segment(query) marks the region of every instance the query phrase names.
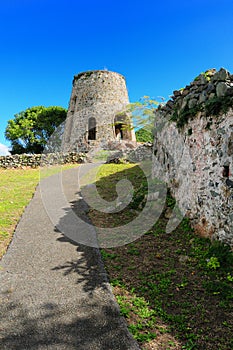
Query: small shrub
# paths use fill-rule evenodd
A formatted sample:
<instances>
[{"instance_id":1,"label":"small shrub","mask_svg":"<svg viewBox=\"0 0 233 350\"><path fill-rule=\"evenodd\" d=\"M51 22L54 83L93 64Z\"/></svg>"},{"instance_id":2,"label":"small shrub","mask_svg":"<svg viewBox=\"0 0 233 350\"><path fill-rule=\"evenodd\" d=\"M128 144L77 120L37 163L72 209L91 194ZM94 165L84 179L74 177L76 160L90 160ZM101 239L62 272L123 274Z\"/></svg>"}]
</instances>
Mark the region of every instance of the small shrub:
<instances>
[{"instance_id":1,"label":"small shrub","mask_svg":"<svg viewBox=\"0 0 233 350\"><path fill-rule=\"evenodd\" d=\"M232 269L233 263L233 253L231 250L230 246L227 245L219 241L214 241L210 246L210 247L208 251L207 258L212 259L210 258L216 258L222 268L228 268ZM214 261L213 259L211 260Z\"/></svg>"},{"instance_id":2,"label":"small shrub","mask_svg":"<svg viewBox=\"0 0 233 350\"><path fill-rule=\"evenodd\" d=\"M208 259L207 263L207 267L210 269L214 269L215 270L220 267L220 264L217 257L210 257L212 258Z\"/></svg>"}]
</instances>

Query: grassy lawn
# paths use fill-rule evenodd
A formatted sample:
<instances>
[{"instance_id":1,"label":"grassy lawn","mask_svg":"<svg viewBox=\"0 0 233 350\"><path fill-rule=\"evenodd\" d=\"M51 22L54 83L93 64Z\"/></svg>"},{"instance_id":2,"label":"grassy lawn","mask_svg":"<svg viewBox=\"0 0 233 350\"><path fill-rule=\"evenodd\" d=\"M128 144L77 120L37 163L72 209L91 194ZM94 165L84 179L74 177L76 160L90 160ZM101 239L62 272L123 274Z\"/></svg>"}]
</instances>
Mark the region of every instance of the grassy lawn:
<instances>
[{"instance_id":1,"label":"grassy lawn","mask_svg":"<svg viewBox=\"0 0 233 350\"><path fill-rule=\"evenodd\" d=\"M122 314L126 319L129 329L142 348L148 350L161 349L166 350L170 349L225 350L233 349L233 255L228 246L217 243L212 243L207 239L197 237L189 225L189 221L185 218L176 230L169 234L165 232L167 221L164 214L167 209L174 207L174 200L168 196L165 209L159 220L144 236L129 244L115 248L101 250L106 269ZM100 194L107 200L113 200L116 196L115 185L120 178L134 179L135 193L132 203L120 213L116 214L101 213L91 209L89 215L96 226L113 227L130 221L142 206L146 192L145 178L138 167L130 165L110 165L102 166L97 184Z\"/></svg>"},{"instance_id":2,"label":"grassy lawn","mask_svg":"<svg viewBox=\"0 0 233 350\"><path fill-rule=\"evenodd\" d=\"M15 228L26 206L27 206L35 191L35 189L39 181L40 171L39 169L6 169L0 169L0 258L2 257L11 241ZM64 170L78 165L65 165L61 167L59 166L50 167L52 168L41 175L49 176L59 171Z\"/></svg>"}]
</instances>

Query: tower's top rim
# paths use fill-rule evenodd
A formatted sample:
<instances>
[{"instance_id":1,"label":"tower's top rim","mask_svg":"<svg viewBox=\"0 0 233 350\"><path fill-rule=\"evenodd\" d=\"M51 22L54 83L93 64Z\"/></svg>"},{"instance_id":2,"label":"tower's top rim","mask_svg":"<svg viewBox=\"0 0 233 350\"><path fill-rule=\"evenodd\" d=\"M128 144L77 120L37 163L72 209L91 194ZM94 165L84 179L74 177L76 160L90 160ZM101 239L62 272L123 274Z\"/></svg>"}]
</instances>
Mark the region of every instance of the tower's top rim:
<instances>
[{"instance_id":1,"label":"tower's top rim","mask_svg":"<svg viewBox=\"0 0 233 350\"><path fill-rule=\"evenodd\" d=\"M95 73L100 72L111 74L116 74L120 76L124 79L126 78L121 74L120 73L106 70L90 70L88 71L81 72L73 77L75 78L73 79L77 80L81 78L83 76L89 77L90 76Z\"/></svg>"}]
</instances>

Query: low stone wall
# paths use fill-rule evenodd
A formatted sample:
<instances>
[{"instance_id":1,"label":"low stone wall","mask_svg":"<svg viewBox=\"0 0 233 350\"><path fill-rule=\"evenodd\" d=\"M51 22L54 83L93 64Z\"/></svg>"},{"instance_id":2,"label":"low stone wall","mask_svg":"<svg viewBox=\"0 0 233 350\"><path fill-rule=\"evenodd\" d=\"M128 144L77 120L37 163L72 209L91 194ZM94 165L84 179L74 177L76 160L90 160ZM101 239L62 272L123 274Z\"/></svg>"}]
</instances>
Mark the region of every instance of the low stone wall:
<instances>
[{"instance_id":1,"label":"low stone wall","mask_svg":"<svg viewBox=\"0 0 233 350\"><path fill-rule=\"evenodd\" d=\"M16 155L0 156L0 168L10 169L17 168L25 168L29 167L32 168L36 168L40 166L45 166L49 165L75 163L81 163L85 162L86 156L82 153L76 153L70 152L72 153L68 153L60 154L62 153L39 154L24 154Z\"/></svg>"},{"instance_id":2,"label":"low stone wall","mask_svg":"<svg viewBox=\"0 0 233 350\"><path fill-rule=\"evenodd\" d=\"M183 212L190 217L193 228L203 236L221 240L233 246L233 158L233 77L227 70L222 69L218 72L211 70L198 76L190 85L179 91L175 91L171 101L157 111L155 116L156 120L155 126L156 132L154 144L154 152L155 156L153 172L154 176L166 182Z\"/></svg>"}]
</instances>

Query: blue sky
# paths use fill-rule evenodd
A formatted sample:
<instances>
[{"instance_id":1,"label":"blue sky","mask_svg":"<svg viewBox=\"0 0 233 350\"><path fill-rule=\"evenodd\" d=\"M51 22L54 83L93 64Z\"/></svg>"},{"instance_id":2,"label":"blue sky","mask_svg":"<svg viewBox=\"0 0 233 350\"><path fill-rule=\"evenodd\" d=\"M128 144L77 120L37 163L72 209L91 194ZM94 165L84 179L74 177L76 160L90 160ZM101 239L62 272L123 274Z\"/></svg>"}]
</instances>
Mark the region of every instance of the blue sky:
<instances>
[{"instance_id":1,"label":"blue sky","mask_svg":"<svg viewBox=\"0 0 233 350\"><path fill-rule=\"evenodd\" d=\"M123 74L126 78L130 101L134 102L146 95L156 98L161 95L167 99L172 92L188 84L201 72L211 68L217 69L224 67L233 73L233 0L191 0L187 1L117 0L0 0L0 140L1 144L11 145L4 139L4 133L8 120L13 118L15 114L29 107L40 105L50 106L55 105L67 108L71 91L73 76L81 71L106 68Z\"/></svg>"}]
</instances>

